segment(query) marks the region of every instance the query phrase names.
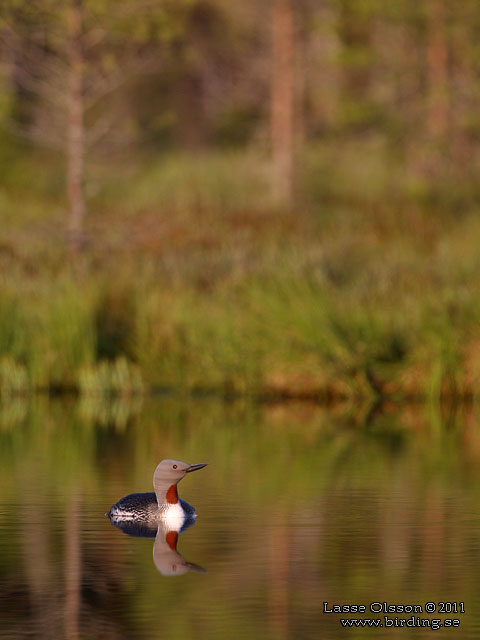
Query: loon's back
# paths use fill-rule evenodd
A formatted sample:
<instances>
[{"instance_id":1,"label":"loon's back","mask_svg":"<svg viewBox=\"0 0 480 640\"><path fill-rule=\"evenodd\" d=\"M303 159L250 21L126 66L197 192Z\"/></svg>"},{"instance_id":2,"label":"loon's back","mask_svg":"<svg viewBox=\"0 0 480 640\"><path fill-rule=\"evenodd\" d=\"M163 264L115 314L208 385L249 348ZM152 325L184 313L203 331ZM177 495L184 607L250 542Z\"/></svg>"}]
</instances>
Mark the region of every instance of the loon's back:
<instances>
[{"instance_id":1,"label":"loon's back","mask_svg":"<svg viewBox=\"0 0 480 640\"><path fill-rule=\"evenodd\" d=\"M135 493L125 496L112 506L106 515L111 519L118 520L149 521L158 519L169 508L168 504L158 505L155 492L148 492L146 493ZM179 503L187 517L195 515L195 508L179 497Z\"/></svg>"}]
</instances>

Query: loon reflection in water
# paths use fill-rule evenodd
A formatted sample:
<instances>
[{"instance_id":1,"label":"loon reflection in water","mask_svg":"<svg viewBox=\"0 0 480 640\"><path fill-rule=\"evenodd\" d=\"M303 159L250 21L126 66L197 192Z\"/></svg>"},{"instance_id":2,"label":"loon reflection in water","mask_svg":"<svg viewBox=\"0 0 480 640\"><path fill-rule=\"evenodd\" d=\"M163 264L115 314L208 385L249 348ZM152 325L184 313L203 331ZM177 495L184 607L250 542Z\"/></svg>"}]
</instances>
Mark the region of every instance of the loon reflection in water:
<instances>
[{"instance_id":1,"label":"loon reflection in water","mask_svg":"<svg viewBox=\"0 0 480 640\"><path fill-rule=\"evenodd\" d=\"M184 557L177 551L178 536L195 523L195 516L190 515L186 517L180 529L171 529L167 522L160 520L156 525L152 522L146 522L140 523L129 520L117 521L111 520L112 524L128 535L136 537L155 537L155 542L153 548L153 560L156 567L161 574L165 576L183 575L189 571L194 571L206 574L206 570L196 564L186 561Z\"/></svg>"}]
</instances>

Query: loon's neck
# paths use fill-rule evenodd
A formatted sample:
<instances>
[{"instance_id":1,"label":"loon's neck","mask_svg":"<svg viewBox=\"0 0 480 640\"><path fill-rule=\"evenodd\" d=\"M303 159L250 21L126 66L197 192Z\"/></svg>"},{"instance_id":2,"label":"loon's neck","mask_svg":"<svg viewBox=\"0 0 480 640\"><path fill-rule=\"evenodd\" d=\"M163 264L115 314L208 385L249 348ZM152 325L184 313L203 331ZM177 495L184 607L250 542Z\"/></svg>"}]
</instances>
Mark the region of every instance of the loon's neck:
<instances>
[{"instance_id":1,"label":"loon's neck","mask_svg":"<svg viewBox=\"0 0 480 640\"><path fill-rule=\"evenodd\" d=\"M155 486L155 493L157 501L159 508L164 507L172 506L180 504L180 500L177 489L177 484L173 482L173 484L161 487Z\"/></svg>"},{"instance_id":2,"label":"loon's neck","mask_svg":"<svg viewBox=\"0 0 480 640\"><path fill-rule=\"evenodd\" d=\"M169 504L177 504L179 501L177 489L177 484L172 484L168 489L165 494L166 503Z\"/></svg>"}]
</instances>

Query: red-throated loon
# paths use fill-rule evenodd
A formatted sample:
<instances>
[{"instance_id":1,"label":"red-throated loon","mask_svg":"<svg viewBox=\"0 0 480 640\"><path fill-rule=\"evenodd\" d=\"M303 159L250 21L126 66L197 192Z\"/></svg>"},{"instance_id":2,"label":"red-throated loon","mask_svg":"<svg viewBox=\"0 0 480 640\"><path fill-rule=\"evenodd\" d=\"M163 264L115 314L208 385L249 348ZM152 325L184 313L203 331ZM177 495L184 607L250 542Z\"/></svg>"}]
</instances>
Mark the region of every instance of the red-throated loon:
<instances>
[{"instance_id":1,"label":"red-throated loon","mask_svg":"<svg viewBox=\"0 0 480 640\"><path fill-rule=\"evenodd\" d=\"M154 473L153 482L155 491L146 493L136 493L125 496L111 507L107 515L114 524L121 521L139 522L178 521L182 522L188 518L195 517L195 509L177 495L177 483L188 473L205 467L207 463L190 465L179 460L167 459L160 462Z\"/></svg>"}]
</instances>

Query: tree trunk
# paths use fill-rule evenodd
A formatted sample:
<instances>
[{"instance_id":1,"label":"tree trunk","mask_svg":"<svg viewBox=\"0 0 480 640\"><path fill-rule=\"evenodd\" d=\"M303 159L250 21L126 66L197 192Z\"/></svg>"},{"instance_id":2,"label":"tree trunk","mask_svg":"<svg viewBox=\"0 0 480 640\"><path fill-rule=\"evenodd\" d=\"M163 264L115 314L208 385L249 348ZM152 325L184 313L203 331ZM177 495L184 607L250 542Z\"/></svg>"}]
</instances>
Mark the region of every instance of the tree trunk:
<instances>
[{"instance_id":1,"label":"tree trunk","mask_svg":"<svg viewBox=\"0 0 480 640\"><path fill-rule=\"evenodd\" d=\"M200 74L193 69L189 70L185 70L178 82L176 93L177 97L177 109L178 117L177 138L180 145L184 150L197 151L202 148L205 141L206 134L203 94L203 83Z\"/></svg>"},{"instance_id":2,"label":"tree trunk","mask_svg":"<svg viewBox=\"0 0 480 640\"><path fill-rule=\"evenodd\" d=\"M68 38L69 72L67 135L67 188L69 205L68 222L68 234L69 246L72 253L76 253L82 248L84 236L84 220L86 211L84 193L84 157L85 147L83 86L84 62L82 42L82 0L72 0L68 13Z\"/></svg>"},{"instance_id":3,"label":"tree trunk","mask_svg":"<svg viewBox=\"0 0 480 640\"><path fill-rule=\"evenodd\" d=\"M339 19L338 28L343 50L344 59L341 67L342 71L342 124L348 128L362 130L368 123L370 119L373 69L372 64L368 62L372 46L372 22L364 6L356 0L341 0L339 7Z\"/></svg>"},{"instance_id":4,"label":"tree trunk","mask_svg":"<svg viewBox=\"0 0 480 640\"><path fill-rule=\"evenodd\" d=\"M446 136L448 123L448 93L447 46L445 12L444 0L428 0L427 5L428 33L427 52L428 92L427 131L432 142L437 143L444 141Z\"/></svg>"},{"instance_id":5,"label":"tree trunk","mask_svg":"<svg viewBox=\"0 0 480 640\"><path fill-rule=\"evenodd\" d=\"M475 19L476 6L471 4L465 6L464 11L460 15L456 15L456 24L454 23L452 31L451 56L450 62L452 70L450 80L449 93L450 140L452 161L457 170L463 171L476 170L471 162L475 142L473 136L469 135L466 125L469 121L475 104L475 92L471 90L476 84L475 64L469 30Z\"/></svg>"},{"instance_id":6,"label":"tree trunk","mask_svg":"<svg viewBox=\"0 0 480 640\"><path fill-rule=\"evenodd\" d=\"M271 127L273 186L274 197L278 202L287 206L291 204L293 198L294 186L294 90L295 83L294 74L294 21L291 0L274 0L272 20L273 37L272 50L271 118Z\"/></svg>"}]
</instances>

